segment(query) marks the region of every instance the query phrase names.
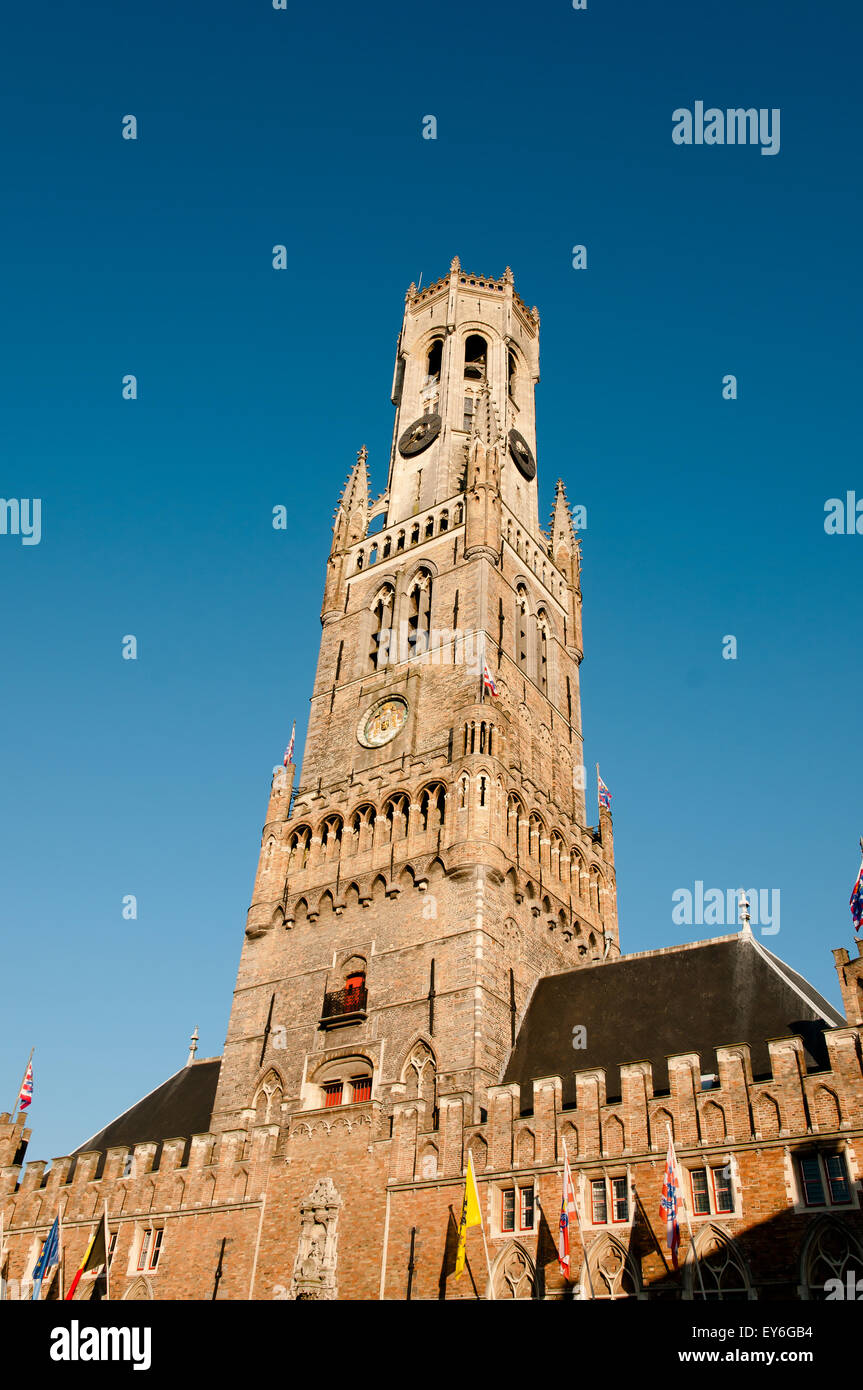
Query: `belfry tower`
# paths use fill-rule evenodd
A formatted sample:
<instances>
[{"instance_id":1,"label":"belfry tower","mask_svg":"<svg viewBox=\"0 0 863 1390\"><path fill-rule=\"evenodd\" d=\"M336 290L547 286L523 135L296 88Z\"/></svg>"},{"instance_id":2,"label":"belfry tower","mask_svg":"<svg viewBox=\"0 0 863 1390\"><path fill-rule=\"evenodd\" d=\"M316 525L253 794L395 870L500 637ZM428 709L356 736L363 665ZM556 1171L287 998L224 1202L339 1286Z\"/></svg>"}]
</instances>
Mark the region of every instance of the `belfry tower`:
<instances>
[{"instance_id":1,"label":"belfry tower","mask_svg":"<svg viewBox=\"0 0 863 1390\"><path fill-rule=\"evenodd\" d=\"M479 1123L488 1087L498 1083L529 995L539 977L619 954L611 818L602 810L598 830L586 825L579 676L582 648L580 555L562 483L558 482L549 531L539 526L534 397L539 375L539 315L521 301L508 268L500 279L466 274L455 258L447 275L420 291L410 285L398 343L392 397L396 412L385 492L370 496L366 449L361 450L337 505L324 591L321 644L302 768L294 794L292 765L274 776L212 1123L217 1130L242 1128L252 1114L286 1121L294 1113L373 1097L386 1107L407 1093L417 1097L432 1127L441 1097L458 1092Z\"/></svg>"}]
</instances>

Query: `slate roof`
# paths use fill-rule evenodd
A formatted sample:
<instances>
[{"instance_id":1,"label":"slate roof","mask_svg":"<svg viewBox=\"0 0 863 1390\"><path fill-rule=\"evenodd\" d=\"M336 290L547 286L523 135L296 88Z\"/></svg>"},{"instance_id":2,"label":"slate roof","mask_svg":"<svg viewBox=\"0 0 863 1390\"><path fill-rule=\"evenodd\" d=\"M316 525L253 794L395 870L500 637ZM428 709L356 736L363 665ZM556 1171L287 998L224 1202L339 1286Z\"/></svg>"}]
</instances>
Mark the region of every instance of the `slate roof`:
<instances>
[{"instance_id":1,"label":"slate roof","mask_svg":"<svg viewBox=\"0 0 863 1390\"><path fill-rule=\"evenodd\" d=\"M845 1020L808 982L748 935L742 934L622 957L540 979L530 1000L502 1080L522 1085L522 1107L530 1106L532 1079L560 1075L564 1085L564 1104L575 1101L574 1070L605 1067L608 1097L620 1096L620 1064L639 1061L652 1062L655 1092L668 1090L667 1056L685 1052L699 1052L705 1074L716 1071L715 1047L748 1042L755 1077L771 1073L767 1041L796 1034L804 1039L807 1065L812 1068L828 1066L823 1027L844 1026ZM586 1029L586 1047L573 1049L573 1028L580 1024Z\"/></svg>"},{"instance_id":2,"label":"slate roof","mask_svg":"<svg viewBox=\"0 0 863 1390\"><path fill-rule=\"evenodd\" d=\"M75 1155L96 1150L104 1152L109 1148L123 1146L131 1147L138 1143L156 1142L208 1132L219 1074L221 1058L197 1060L186 1066L132 1106L86 1142L73 1151Z\"/></svg>"}]
</instances>

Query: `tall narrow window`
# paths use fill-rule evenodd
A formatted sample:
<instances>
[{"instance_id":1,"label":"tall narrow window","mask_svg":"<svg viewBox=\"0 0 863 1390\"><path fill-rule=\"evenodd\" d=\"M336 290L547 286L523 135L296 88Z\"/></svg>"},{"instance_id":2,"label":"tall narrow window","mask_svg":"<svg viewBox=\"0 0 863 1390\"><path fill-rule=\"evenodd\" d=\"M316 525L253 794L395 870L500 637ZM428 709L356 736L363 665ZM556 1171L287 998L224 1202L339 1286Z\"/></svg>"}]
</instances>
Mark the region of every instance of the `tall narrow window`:
<instances>
[{"instance_id":1,"label":"tall narrow window","mask_svg":"<svg viewBox=\"0 0 863 1390\"><path fill-rule=\"evenodd\" d=\"M625 1222L628 1218L628 1204L627 1181L625 1177L611 1179L612 1195L612 1213L614 1222Z\"/></svg>"},{"instance_id":2,"label":"tall narrow window","mask_svg":"<svg viewBox=\"0 0 863 1390\"><path fill-rule=\"evenodd\" d=\"M466 379L477 380L485 380L487 366L488 346L486 341L481 335L473 334L467 338L465 345L465 365L464 374Z\"/></svg>"},{"instance_id":3,"label":"tall narrow window","mask_svg":"<svg viewBox=\"0 0 863 1390\"><path fill-rule=\"evenodd\" d=\"M443 340L439 338L435 338L430 345L428 353L426 370L427 382L436 381L440 379L442 359L443 344Z\"/></svg>"},{"instance_id":4,"label":"tall narrow window","mask_svg":"<svg viewBox=\"0 0 863 1390\"><path fill-rule=\"evenodd\" d=\"M410 655L421 655L429 649L432 585L430 572L423 570L418 573L411 586L408 597L408 643Z\"/></svg>"},{"instance_id":5,"label":"tall narrow window","mask_svg":"<svg viewBox=\"0 0 863 1390\"><path fill-rule=\"evenodd\" d=\"M715 1204L717 1213L729 1213L733 1211L733 1196L731 1184L730 1170L726 1167L713 1167L712 1174L714 1185Z\"/></svg>"},{"instance_id":6,"label":"tall narrow window","mask_svg":"<svg viewBox=\"0 0 863 1390\"><path fill-rule=\"evenodd\" d=\"M340 1081L326 1084L322 1087L324 1097L324 1107L328 1108L341 1105L343 1092L343 1083Z\"/></svg>"},{"instance_id":7,"label":"tall narrow window","mask_svg":"<svg viewBox=\"0 0 863 1390\"><path fill-rule=\"evenodd\" d=\"M386 665L389 654L390 636L393 624L394 589L389 584L381 589L374 602L372 610L373 618L369 657L371 669L376 670Z\"/></svg>"},{"instance_id":8,"label":"tall narrow window","mask_svg":"<svg viewBox=\"0 0 863 1390\"><path fill-rule=\"evenodd\" d=\"M694 1213L701 1215L710 1213L710 1207L707 1174L704 1168L692 1169L690 1176L691 1181L693 1204Z\"/></svg>"},{"instance_id":9,"label":"tall narrow window","mask_svg":"<svg viewBox=\"0 0 863 1390\"><path fill-rule=\"evenodd\" d=\"M515 402L516 396L517 366L516 355L511 349L508 354L508 393L511 399Z\"/></svg>"},{"instance_id":10,"label":"tall narrow window","mask_svg":"<svg viewBox=\"0 0 863 1390\"><path fill-rule=\"evenodd\" d=\"M473 422L474 402L472 396L465 396L463 408L463 430L467 432L471 431Z\"/></svg>"},{"instance_id":11,"label":"tall narrow window","mask_svg":"<svg viewBox=\"0 0 863 1390\"><path fill-rule=\"evenodd\" d=\"M508 1188L502 1190L501 1197L501 1230L504 1232L512 1232L515 1228L515 1192L513 1188Z\"/></svg>"},{"instance_id":12,"label":"tall narrow window","mask_svg":"<svg viewBox=\"0 0 863 1390\"><path fill-rule=\"evenodd\" d=\"M527 629L528 603L526 590L521 586L517 589L516 596L515 632L516 638L516 660L518 665L523 671L527 671L528 661L528 633Z\"/></svg>"},{"instance_id":13,"label":"tall narrow window","mask_svg":"<svg viewBox=\"0 0 863 1390\"><path fill-rule=\"evenodd\" d=\"M541 691L547 694L548 686L548 633L547 620L544 613L540 613L538 623L537 681Z\"/></svg>"},{"instance_id":14,"label":"tall narrow window","mask_svg":"<svg viewBox=\"0 0 863 1390\"><path fill-rule=\"evenodd\" d=\"M592 1219L594 1224L607 1224L607 1216L606 1184L604 1178L591 1181L592 1211Z\"/></svg>"},{"instance_id":15,"label":"tall narrow window","mask_svg":"<svg viewBox=\"0 0 863 1390\"><path fill-rule=\"evenodd\" d=\"M520 1230L525 1231L532 1231L534 1224L534 1200L535 1196L533 1185L520 1188L519 1195L520 1217Z\"/></svg>"}]
</instances>

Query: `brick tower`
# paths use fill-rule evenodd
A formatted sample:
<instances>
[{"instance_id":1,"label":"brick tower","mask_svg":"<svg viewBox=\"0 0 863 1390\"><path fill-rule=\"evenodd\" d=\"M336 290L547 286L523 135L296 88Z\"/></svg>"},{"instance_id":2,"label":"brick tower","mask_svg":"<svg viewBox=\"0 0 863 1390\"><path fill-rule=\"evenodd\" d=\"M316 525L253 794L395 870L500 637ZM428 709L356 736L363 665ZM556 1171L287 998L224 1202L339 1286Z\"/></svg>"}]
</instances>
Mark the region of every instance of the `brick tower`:
<instances>
[{"instance_id":1,"label":"brick tower","mask_svg":"<svg viewBox=\"0 0 863 1390\"><path fill-rule=\"evenodd\" d=\"M603 809L598 830L586 826L579 683L582 649L580 556L562 483L558 483L549 531L538 526L534 391L539 377L539 315L517 295L509 268L499 280L465 273L455 258L448 274L423 290L408 289L391 393L396 412L386 491L370 498L366 449L361 450L337 505L324 591L321 643L302 768L294 797L293 766L274 775L212 1122L218 1132L351 1100L416 1097L436 1126L438 1098L458 1093L476 1124L484 1117L488 1087L498 1084L529 994L540 977L619 955L611 819ZM483 687L484 662L498 694Z\"/></svg>"}]
</instances>

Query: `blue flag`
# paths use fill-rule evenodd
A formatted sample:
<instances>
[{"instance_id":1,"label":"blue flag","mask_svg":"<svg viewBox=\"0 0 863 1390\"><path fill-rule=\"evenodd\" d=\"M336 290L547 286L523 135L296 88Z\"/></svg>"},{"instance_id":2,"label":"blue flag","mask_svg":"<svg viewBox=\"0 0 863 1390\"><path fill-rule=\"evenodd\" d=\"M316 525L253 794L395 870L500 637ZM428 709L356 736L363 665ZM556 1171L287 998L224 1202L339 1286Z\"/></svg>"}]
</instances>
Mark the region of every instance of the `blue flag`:
<instances>
[{"instance_id":1,"label":"blue flag","mask_svg":"<svg viewBox=\"0 0 863 1390\"><path fill-rule=\"evenodd\" d=\"M49 1268L59 1262L59 1215L55 1220L43 1245L42 1250L33 1271L34 1289L32 1297L34 1301L39 1299L43 1279Z\"/></svg>"}]
</instances>

